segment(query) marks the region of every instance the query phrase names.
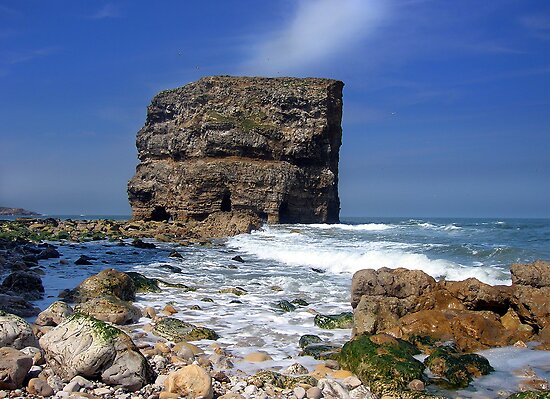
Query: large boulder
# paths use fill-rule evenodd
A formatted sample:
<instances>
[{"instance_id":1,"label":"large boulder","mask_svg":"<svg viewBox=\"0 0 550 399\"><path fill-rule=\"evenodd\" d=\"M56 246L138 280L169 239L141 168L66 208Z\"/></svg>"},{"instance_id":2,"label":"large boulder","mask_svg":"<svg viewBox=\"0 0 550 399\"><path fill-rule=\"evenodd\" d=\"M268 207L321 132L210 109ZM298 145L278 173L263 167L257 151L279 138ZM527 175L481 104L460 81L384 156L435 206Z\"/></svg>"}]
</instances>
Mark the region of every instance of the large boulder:
<instances>
[{"instance_id":1,"label":"large boulder","mask_svg":"<svg viewBox=\"0 0 550 399\"><path fill-rule=\"evenodd\" d=\"M0 312L0 347L12 347L16 349L21 349L29 346L38 347L38 342L34 334L31 326L25 320L18 316L1 311Z\"/></svg>"},{"instance_id":2,"label":"large boulder","mask_svg":"<svg viewBox=\"0 0 550 399\"><path fill-rule=\"evenodd\" d=\"M8 389L12 390L22 387L24 380L33 364L32 358L13 348L5 347L0 349L0 389Z\"/></svg>"},{"instance_id":3,"label":"large boulder","mask_svg":"<svg viewBox=\"0 0 550 399\"><path fill-rule=\"evenodd\" d=\"M86 279L76 287L71 296L78 302L83 302L91 298L97 298L109 295L116 297L121 300L126 301L131 301L135 299L136 289L132 279L128 274L112 269L106 269Z\"/></svg>"},{"instance_id":4,"label":"large boulder","mask_svg":"<svg viewBox=\"0 0 550 399\"><path fill-rule=\"evenodd\" d=\"M129 390L138 390L144 385L151 382L153 377L153 372L149 364L132 341L130 337L120 330L106 323L82 314L75 314L52 330L40 338L40 344L45 353L46 361L49 367L64 381L70 381L76 374L86 378L99 379L106 384L121 386Z\"/></svg>"}]
</instances>

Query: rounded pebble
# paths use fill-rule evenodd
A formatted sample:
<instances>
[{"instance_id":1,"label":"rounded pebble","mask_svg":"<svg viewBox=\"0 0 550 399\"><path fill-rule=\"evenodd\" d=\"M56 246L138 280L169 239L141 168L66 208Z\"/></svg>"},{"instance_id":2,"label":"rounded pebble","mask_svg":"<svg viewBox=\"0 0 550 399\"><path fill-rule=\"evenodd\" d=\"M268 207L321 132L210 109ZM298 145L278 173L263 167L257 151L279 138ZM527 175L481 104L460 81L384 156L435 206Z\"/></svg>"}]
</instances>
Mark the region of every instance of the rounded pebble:
<instances>
[{"instance_id":1,"label":"rounded pebble","mask_svg":"<svg viewBox=\"0 0 550 399\"><path fill-rule=\"evenodd\" d=\"M316 387L311 387L313 388L309 388L306 393L307 398L312 399L320 399L322 396L322 392L320 388Z\"/></svg>"}]
</instances>

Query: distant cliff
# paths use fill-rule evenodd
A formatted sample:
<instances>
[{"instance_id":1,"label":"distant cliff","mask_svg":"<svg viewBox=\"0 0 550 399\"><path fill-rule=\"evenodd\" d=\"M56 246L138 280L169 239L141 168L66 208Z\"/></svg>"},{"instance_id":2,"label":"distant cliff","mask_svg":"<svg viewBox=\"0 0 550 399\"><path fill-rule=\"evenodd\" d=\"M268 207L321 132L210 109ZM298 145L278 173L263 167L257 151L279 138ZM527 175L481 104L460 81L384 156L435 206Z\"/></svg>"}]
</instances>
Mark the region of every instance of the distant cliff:
<instances>
[{"instance_id":1,"label":"distant cliff","mask_svg":"<svg viewBox=\"0 0 550 399\"><path fill-rule=\"evenodd\" d=\"M0 215L5 216L28 216L39 215L38 213L21 208L0 207Z\"/></svg>"},{"instance_id":2,"label":"distant cliff","mask_svg":"<svg viewBox=\"0 0 550 399\"><path fill-rule=\"evenodd\" d=\"M202 220L215 212L248 212L272 223L287 223L338 222L340 204L338 194L338 165L342 134L341 124L343 83L335 80L311 78L268 78L219 76L205 78L177 89L164 91L154 97L149 107L145 126L137 133L137 146L140 163L127 188L134 219L151 220Z\"/></svg>"}]
</instances>

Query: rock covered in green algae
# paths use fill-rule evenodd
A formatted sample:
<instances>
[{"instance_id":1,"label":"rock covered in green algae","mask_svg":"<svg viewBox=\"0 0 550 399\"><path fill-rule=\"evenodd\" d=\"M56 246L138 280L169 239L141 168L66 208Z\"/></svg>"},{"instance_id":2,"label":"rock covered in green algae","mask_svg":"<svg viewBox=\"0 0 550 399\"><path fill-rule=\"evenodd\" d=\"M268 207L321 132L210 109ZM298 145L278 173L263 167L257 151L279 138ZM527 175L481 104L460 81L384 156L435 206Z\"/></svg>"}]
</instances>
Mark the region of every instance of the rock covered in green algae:
<instances>
[{"instance_id":1,"label":"rock covered in green algae","mask_svg":"<svg viewBox=\"0 0 550 399\"><path fill-rule=\"evenodd\" d=\"M323 342L322 341L322 340L319 336L311 334L305 334L307 335L302 335L299 340L299 345L302 349L311 344L315 344Z\"/></svg>"},{"instance_id":2,"label":"rock covered in green algae","mask_svg":"<svg viewBox=\"0 0 550 399\"><path fill-rule=\"evenodd\" d=\"M350 328L352 328L353 324L353 312L341 312L343 313L330 315L317 314L314 319L314 324L320 328L325 329Z\"/></svg>"},{"instance_id":3,"label":"rock covered in green algae","mask_svg":"<svg viewBox=\"0 0 550 399\"><path fill-rule=\"evenodd\" d=\"M508 397L507 399L550 399L550 391L528 391L526 392L521 392L515 393Z\"/></svg>"},{"instance_id":4,"label":"rock covered in green algae","mask_svg":"<svg viewBox=\"0 0 550 399\"><path fill-rule=\"evenodd\" d=\"M365 385L371 385L376 382L381 382L389 384L395 389L404 389L410 381L415 379L424 380L424 375L423 373L425 366L419 361L412 356L419 353L413 346L405 341L392 338L380 343L375 343L373 339L367 335L361 335L352 340L347 342L342 348L340 356L340 364L344 367L355 373Z\"/></svg>"},{"instance_id":5,"label":"rock covered in green algae","mask_svg":"<svg viewBox=\"0 0 550 399\"><path fill-rule=\"evenodd\" d=\"M69 299L73 299L77 302L82 302L92 298L97 298L108 295L111 295L123 301L131 301L135 300L136 288L132 279L127 273L122 272L112 269L106 269L86 279L69 294Z\"/></svg>"},{"instance_id":6,"label":"rock covered in green algae","mask_svg":"<svg viewBox=\"0 0 550 399\"><path fill-rule=\"evenodd\" d=\"M154 374L149 364L134 344L130 337L120 330L106 323L86 315L76 313L40 338L40 346L44 351L47 364L61 380L68 381L77 375L87 378L95 378L100 377L101 381L107 384L120 386L129 390L136 390L153 380Z\"/></svg>"},{"instance_id":7,"label":"rock covered in green algae","mask_svg":"<svg viewBox=\"0 0 550 399\"><path fill-rule=\"evenodd\" d=\"M296 310L296 306L287 300L281 300L275 304L275 307L283 311L284 312L291 312L295 310Z\"/></svg>"},{"instance_id":8,"label":"rock covered in green algae","mask_svg":"<svg viewBox=\"0 0 550 399\"><path fill-rule=\"evenodd\" d=\"M187 285L179 283L174 283L168 282L164 280L158 279L156 279L156 281L164 286L171 288L175 288L180 289L186 291L196 291L196 288L187 286Z\"/></svg>"},{"instance_id":9,"label":"rock covered in green algae","mask_svg":"<svg viewBox=\"0 0 550 399\"><path fill-rule=\"evenodd\" d=\"M152 333L173 342L189 341L193 341L205 339L215 340L219 338L216 332L206 327L199 327L175 318L166 317L158 321L153 328Z\"/></svg>"},{"instance_id":10,"label":"rock covered in green algae","mask_svg":"<svg viewBox=\"0 0 550 399\"><path fill-rule=\"evenodd\" d=\"M340 351L340 347L334 345L321 343L315 343L307 345L303 349L301 353L300 351L300 356L311 356L318 360L327 360L332 359L337 360L339 356Z\"/></svg>"},{"instance_id":11,"label":"rock covered in green algae","mask_svg":"<svg viewBox=\"0 0 550 399\"><path fill-rule=\"evenodd\" d=\"M137 293L156 293L161 292L161 290L156 279L149 278L140 273L136 272L127 272L126 274L131 278L134 284Z\"/></svg>"},{"instance_id":12,"label":"rock covered in green algae","mask_svg":"<svg viewBox=\"0 0 550 399\"><path fill-rule=\"evenodd\" d=\"M425 364L435 376L444 378L450 387L455 388L463 388L467 387L474 377L478 377L488 374L494 370L487 359L477 354L460 354L455 348L449 347L441 347L434 350L424 361Z\"/></svg>"},{"instance_id":13,"label":"rock covered in green algae","mask_svg":"<svg viewBox=\"0 0 550 399\"><path fill-rule=\"evenodd\" d=\"M248 378L248 383L262 388L265 385L271 385L283 389L291 389L301 384L305 384L313 386L316 386L318 382L314 377L308 375L298 376L290 376L268 370L262 370Z\"/></svg>"}]
</instances>

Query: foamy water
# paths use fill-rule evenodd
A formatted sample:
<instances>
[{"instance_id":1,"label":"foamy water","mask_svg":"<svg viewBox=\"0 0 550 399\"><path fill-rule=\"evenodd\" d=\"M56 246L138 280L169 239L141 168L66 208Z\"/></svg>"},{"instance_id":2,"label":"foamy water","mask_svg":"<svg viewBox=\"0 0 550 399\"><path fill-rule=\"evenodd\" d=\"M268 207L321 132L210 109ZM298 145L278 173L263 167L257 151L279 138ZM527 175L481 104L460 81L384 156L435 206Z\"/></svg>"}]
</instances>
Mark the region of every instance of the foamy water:
<instances>
[{"instance_id":1,"label":"foamy water","mask_svg":"<svg viewBox=\"0 0 550 399\"><path fill-rule=\"evenodd\" d=\"M260 349L273 357L273 362L256 364L237 361L237 368L249 373L260 367L282 368L298 361L311 369L318 362L309 357L299 357L298 339L304 334L317 334L330 343L341 344L350 338L350 330L321 330L313 325L314 314L350 311L350 290L352 273L363 268L400 267L422 270L435 277L453 280L476 277L485 282L503 284L510 283L509 265L514 262L525 262L540 258L550 259L550 222L537 223L506 221L473 221L375 220L353 224L268 226L254 233L221 240L209 247L194 246L184 247L157 242L158 248L150 250L118 245L106 241L74 245L61 245L59 250L71 265L60 265L57 259L46 260L44 281L47 297L37 303L42 309L54 300L61 289L72 288L85 278L107 267L141 272L147 276L195 287L197 291L189 292L167 287L161 293L141 295L137 298L138 306L153 306L158 311L171 302L179 312L173 316L186 321L214 329L220 336L219 342L237 357ZM497 372L477 380L471 389L459 393L463 397L497 397L496 391L518 385L513 370L531 365L540 375L550 370L550 353L505 348L492 350L488 355ZM284 314L274 306L279 300L305 299L310 305ZM92 266L76 266L71 263L83 254L97 258ZM227 287L241 287L248 291L247 295L220 294L219 289ZM183 259L167 257L174 248L183 255ZM210 342L201 341L196 343L208 351ZM246 263L231 260L239 254ZM169 270L168 266L182 269L177 273ZM193 305L199 305L202 310L190 310ZM209 298L214 302L204 302L203 298Z\"/></svg>"}]
</instances>

